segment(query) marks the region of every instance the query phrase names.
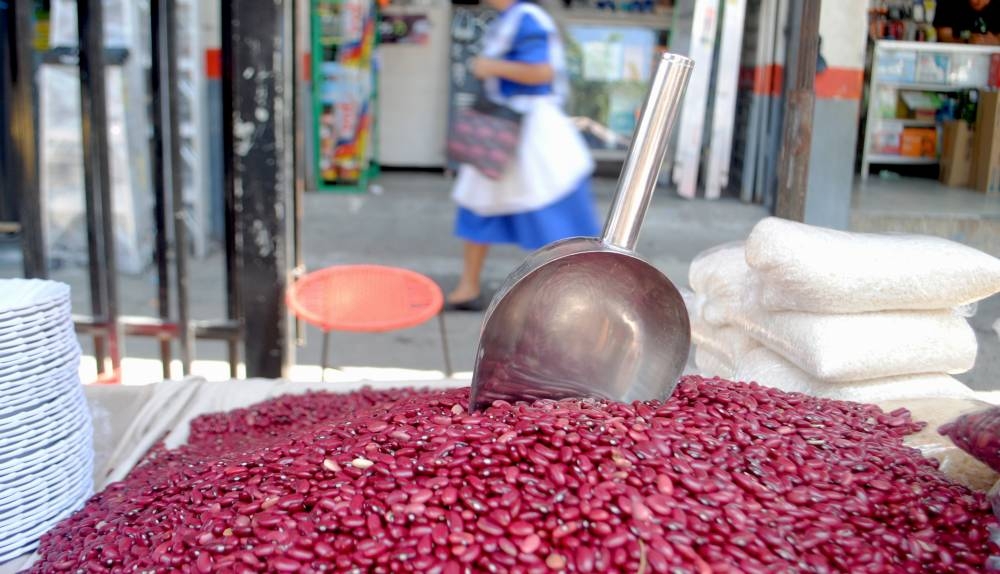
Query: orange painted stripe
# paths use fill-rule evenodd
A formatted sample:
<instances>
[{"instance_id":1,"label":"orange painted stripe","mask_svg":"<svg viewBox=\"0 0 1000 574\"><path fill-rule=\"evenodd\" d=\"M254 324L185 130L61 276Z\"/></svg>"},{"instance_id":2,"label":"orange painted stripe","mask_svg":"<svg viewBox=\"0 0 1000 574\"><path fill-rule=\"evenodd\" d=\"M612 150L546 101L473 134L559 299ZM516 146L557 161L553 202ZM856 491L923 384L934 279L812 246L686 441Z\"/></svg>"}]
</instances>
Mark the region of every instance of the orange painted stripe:
<instances>
[{"instance_id":1,"label":"orange painted stripe","mask_svg":"<svg viewBox=\"0 0 1000 574\"><path fill-rule=\"evenodd\" d=\"M781 94L783 82L783 66L773 64L768 66L746 67L741 69L739 79L739 83L741 88L753 90L753 94L767 96L776 96Z\"/></svg>"},{"instance_id":2,"label":"orange painted stripe","mask_svg":"<svg viewBox=\"0 0 1000 574\"><path fill-rule=\"evenodd\" d=\"M816 75L814 88L817 99L860 99L863 91L864 76L862 69L852 68L829 68L822 73ZM752 90L754 94L761 96L781 96L784 80L784 69L782 65L772 64L766 66L750 67L741 69L739 81L741 88Z\"/></svg>"},{"instance_id":3,"label":"orange painted stripe","mask_svg":"<svg viewBox=\"0 0 1000 574\"><path fill-rule=\"evenodd\" d=\"M755 88L762 91L767 94L775 96L780 95L782 92L784 81L784 66L777 64L770 64L770 65L759 68L755 78Z\"/></svg>"},{"instance_id":4,"label":"orange painted stripe","mask_svg":"<svg viewBox=\"0 0 1000 574\"><path fill-rule=\"evenodd\" d=\"M844 100L860 100L863 92L864 76L863 70L856 68L838 68L830 67L815 77L815 93L817 99Z\"/></svg>"},{"instance_id":5,"label":"orange painted stripe","mask_svg":"<svg viewBox=\"0 0 1000 574\"><path fill-rule=\"evenodd\" d=\"M206 76L210 79L221 79L222 74L221 49L217 48L205 50L205 70ZM302 77L303 81L307 82L311 81L311 53L305 53L302 57Z\"/></svg>"},{"instance_id":6,"label":"orange painted stripe","mask_svg":"<svg viewBox=\"0 0 1000 574\"><path fill-rule=\"evenodd\" d=\"M205 50L205 69L206 77L210 79L221 79L222 73L221 52L221 48L213 48Z\"/></svg>"}]
</instances>

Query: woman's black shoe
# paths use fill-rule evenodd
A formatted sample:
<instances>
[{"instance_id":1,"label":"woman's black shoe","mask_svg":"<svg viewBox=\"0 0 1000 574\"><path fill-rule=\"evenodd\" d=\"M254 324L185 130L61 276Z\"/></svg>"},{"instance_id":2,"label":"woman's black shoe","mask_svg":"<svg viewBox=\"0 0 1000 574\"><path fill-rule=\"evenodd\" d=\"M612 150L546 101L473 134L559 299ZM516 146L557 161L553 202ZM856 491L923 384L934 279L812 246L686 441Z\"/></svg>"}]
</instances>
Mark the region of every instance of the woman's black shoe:
<instances>
[{"instance_id":1,"label":"woman's black shoe","mask_svg":"<svg viewBox=\"0 0 1000 574\"><path fill-rule=\"evenodd\" d=\"M458 302L451 302L445 301L444 306L444 311L459 311L478 312L483 311L486 307L486 303L482 294L472 299Z\"/></svg>"}]
</instances>

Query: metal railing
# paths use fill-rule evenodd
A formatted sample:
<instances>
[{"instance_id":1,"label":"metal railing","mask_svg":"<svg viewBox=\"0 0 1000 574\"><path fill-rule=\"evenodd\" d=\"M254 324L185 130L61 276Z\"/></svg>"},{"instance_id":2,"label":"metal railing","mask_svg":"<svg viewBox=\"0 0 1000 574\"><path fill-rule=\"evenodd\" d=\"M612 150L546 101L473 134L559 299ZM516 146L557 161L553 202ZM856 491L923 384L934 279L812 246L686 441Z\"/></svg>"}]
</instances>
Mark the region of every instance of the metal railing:
<instances>
[{"instance_id":1,"label":"metal railing","mask_svg":"<svg viewBox=\"0 0 1000 574\"><path fill-rule=\"evenodd\" d=\"M156 272L158 317L120 316L115 259L112 199L109 179L103 12L100 0L77 0L78 50L65 56L76 56L80 76L90 315L74 317L78 333L92 336L99 375L112 381L119 376L125 337L159 338L164 378L169 378L174 340L178 342L183 375L189 374L197 339L226 340L231 377L237 377L241 342L246 359L246 376L281 377L290 354L287 313L284 304L284 287L292 276L293 262L300 261L297 221L303 184L296 160L301 154L299 137L295 130L294 0L262 3L244 0L222 1L223 117L225 139L224 192L226 302L225 319L196 321L190 318L188 243L184 222L185 214L179 170L177 39L174 0L150 0L151 67L150 72L150 114L155 236L154 256ZM14 191L19 221L3 223L0 232L20 234L25 277L47 277L39 172L33 40L33 1L15 0L7 8L8 62L3 62L10 101L9 159L2 177ZM236 149L233 118L253 118L255 145L249 150ZM271 245L266 249L243 236L249 230L265 230ZM259 92L268 94L264 102L257 100Z\"/></svg>"}]
</instances>

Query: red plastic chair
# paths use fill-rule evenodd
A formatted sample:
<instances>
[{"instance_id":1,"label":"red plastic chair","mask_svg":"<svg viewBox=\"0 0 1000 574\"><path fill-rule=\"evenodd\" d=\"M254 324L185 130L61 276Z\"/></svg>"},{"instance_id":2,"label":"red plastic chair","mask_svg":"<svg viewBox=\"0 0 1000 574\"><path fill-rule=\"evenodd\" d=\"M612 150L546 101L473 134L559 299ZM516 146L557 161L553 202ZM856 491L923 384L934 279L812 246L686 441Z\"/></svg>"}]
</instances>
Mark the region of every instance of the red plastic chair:
<instances>
[{"instance_id":1,"label":"red plastic chair","mask_svg":"<svg viewBox=\"0 0 1000 574\"><path fill-rule=\"evenodd\" d=\"M446 376L453 375L442 308L444 300L440 287L428 277L406 269L374 265L343 265L325 268L305 275L292 285L286 296L288 306L296 316L323 331L322 367L324 380L329 356L329 335L331 331L366 332L386 332L413 327L424 323L437 316L439 321Z\"/></svg>"}]
</instances>

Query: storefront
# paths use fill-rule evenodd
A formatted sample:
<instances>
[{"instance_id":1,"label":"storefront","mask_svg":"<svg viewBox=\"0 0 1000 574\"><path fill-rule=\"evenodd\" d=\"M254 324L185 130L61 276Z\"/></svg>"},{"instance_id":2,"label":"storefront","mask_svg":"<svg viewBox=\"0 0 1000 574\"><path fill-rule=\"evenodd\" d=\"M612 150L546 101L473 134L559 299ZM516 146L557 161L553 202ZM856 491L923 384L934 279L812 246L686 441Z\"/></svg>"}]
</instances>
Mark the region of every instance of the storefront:
<instances>
[{"instance_id":1,"label":"storefront","mask_svg":"<svg viewBox=\"0 0 1000 574\"><path fill-rule=\"evenodd\" d=\"M393 167L451 168L444 150L448 122L457 110L472 102L477 83L468 69L468 61L477 54L482 35L496 13L483 5L461 5L438 1L415 5L390 4L379 12L380 30L377 118L378 159L382 165ZM573 95L569 110L599 160L622 160L658 53L667 49L673 13L671 4L633 3L618 5L607 3L583 7L573 4L559 15L566 34Z\"/></svg>"}]
</instances>

